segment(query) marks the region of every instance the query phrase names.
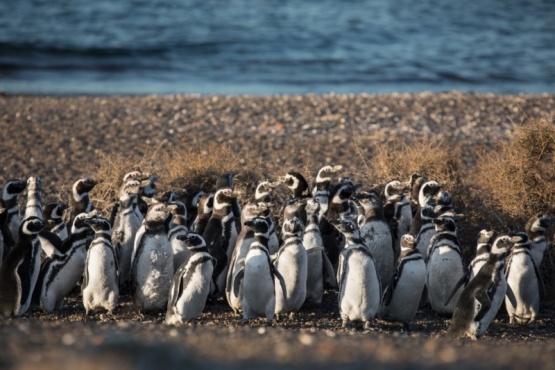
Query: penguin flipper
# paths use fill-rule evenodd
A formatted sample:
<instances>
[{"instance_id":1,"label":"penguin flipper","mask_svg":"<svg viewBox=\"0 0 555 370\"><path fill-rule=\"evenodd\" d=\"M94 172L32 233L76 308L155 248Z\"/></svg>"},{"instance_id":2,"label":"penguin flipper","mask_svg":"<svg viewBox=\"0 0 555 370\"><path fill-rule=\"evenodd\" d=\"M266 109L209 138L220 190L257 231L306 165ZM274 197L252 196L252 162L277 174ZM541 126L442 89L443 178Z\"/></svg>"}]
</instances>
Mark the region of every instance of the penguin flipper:
<instances>
[{"instance_id":1,"label":"penguin flipper","mask_svg":"<svg viewBox=\"0 0 555 370\"><path fill-rule=\"evenodd\" d=\"M517 307L517 300L511 287L507 284L506 296L508 299L512 307L515 308Z\"/></svg>"},{"instance_id":2,"label":"penguin flipper","mask_svg":"<svg viewBox=\"0 0 555 370\"><path fill-rule=\"evenodd\" d=\"M322 258L324 270L324 276L325 280L329 285L332 288L337 288L337 279L335 275L335 272L331 263L327 255L323 250L322 253Z\"/></svg>"},{"instance_id":3,"label":"penguin flipper","mask_svg":"<svg viewBox=\"0 0 555 370\"><path fill-rule=\"evenodd\" d=\"M242 268L236 273L234 278L233 281L233 293L237 298L239 295L240 286L241 286L244 275L244 267L240 267Z\"/></svg>"},{"instance_id":4,"label":"penguin flipper","mask_svg":"<svg viewBox=\"0 0 555 370\"><path fill-rule=\"evenodd\" d=\"M545 286L543 279L541 275L538 267L532 259L532 265L533 263L535 273L537 278L540 297L545 297L545 291L546 293Z\"/></svg>"},{"instance_id":5,"label":"penguin flipper","mask_svg":"<svg viewBox=\"0 0 555 370\"><path fill-rule=\"evenodd\" d=\"M387 286L383 294L382 301L384 306L389 306L393 297L393 289L390 287L392 286Z\"/></svg>"},{"instance_id":6,"label":"penguin flipper","mask_svg":"<svg viewBox=\"0 0 555 370\"><path fill-rule=\"evenodd\" d=\"M181 295L183 290L183 275L186 269L183 264L176 272L172 280L171 288L170 289L167 308L168 312L173 312L173 308L175 305L178 299Z\"/></svg>"},{"instance_id":7,"label":"penguin flipper","mask_svg":"<svg viewBox=\"0 0 555 370\"><path fill-rule=\"evenodd\" d=\"M467 279L468 274L466 274L462 276L456 284L449 296L446 300L444 304L444 306L447 306L449 304L453 297L459 289L465 282Z\"/></svg>"},{"instance_id":8,"label":"penguin flipper","mask_svg":"<svg viewBox=\"0 0 555 370\"><path fill-rule=\"evenodd\" d=\"M81 286L81 292L83 292L87 286L89 281L89 273L88 269L89 261L89 253L87 253L87 256L85 261L85 265L83 273L83 278Z\"/></svg>"},{"instance_id":9,"label":"penguin flipper","mask_svg":"<svg viewBox=\"0 0 555 370\"><path fill-rule=\"evenodd\" d=\"M59 255L61 256L63 254L62 250L62 246L63 242L59 236L52 232L47 230L43 230L39 232L39 238L41 243L41 247L48 256Z\"/></svg>"},{"instance_id":10,"label":"penguin flipper","mask_svg":"<svg viewBox=\"0 0 555 370\"><path fill-rule=\"evenodd\" d=\"M476 293L475 299L478 301L479 305L478 310L475 316L475 321L480 321L485 315L489 310L491 306L491 300L488 295L486 291L482 291L477 294Z\"/></svg>"}]
</instances>

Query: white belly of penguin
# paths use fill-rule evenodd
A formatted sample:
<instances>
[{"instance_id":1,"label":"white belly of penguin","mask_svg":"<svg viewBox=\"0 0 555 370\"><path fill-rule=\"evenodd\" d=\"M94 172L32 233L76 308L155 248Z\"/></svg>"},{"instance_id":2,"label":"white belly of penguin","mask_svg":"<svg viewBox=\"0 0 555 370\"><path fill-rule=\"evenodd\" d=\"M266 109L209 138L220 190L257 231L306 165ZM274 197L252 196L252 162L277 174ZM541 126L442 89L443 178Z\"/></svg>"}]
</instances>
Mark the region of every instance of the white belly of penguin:
<instances>
[{"instance_id":1,"label":"white belly of penguin","mask_svg":"<svg viewBox=\"0 0 555 370\"><path fill-rule=\"evenodd\" d=\"M242 284L243 292L243 309L246 314L253 314L257 316L268 316L273 319L273 314L275 306L274 280L271 273L267 255L260 251L250 251L247 256L245 263L245 270Z\"/></svg>"},{"instance_id":2,"label":"white belly of penguin","mask_svg":"<svg viewBox=\"0 0 555 370\"><path fill-rule=\"evenodd\" d=\"M306 294L306 300L312 302L319 304L322 300L323 288L323 254L324 252L322 239L320 233L309 232L308 228L303 235L303 244L305 247L307 254L307 271Z\"/></svg>"},{"instance_id":3,"label":"white belly of penguin","mask_svg":"<svg viewBox=\"0 0 555 370\"><path fill-rule=\"evenodd\" d=\"M491 323L495 318L500 308L503 303L507 289L507 283L503 271L500 271L499 276L499 282L494 296L491 302L491 305L489 310L480 321L480 325L475 334L477 336L482 335L487 329Z\"/></svg>"},{"instance_id":4,"label":"white belly of penguin","mask_svg":"<svg viewBox=\"0 0 555 370\"><path fill-rule=\"evenodd\" d=\"M139 307L146 310L164 308L167 302L171 280L174 271L172 250L166 235L156 235L142 239L144 244L143 249L136 262L136 281L135 298Z\"/></svg>"},{"instance_id":5,"label":"white belly of penguin","mask_svg":"<svg viewBox=\"0 0 555 370\"><path fill-rule=\"evenodd\" d=\"M437 247L433 252L428 261L427 268L428 269L427 276L428 298L432 307L436 312L449 315L453 313L455 307L459 297L464 287L460 287L450 301L446 307L444 303L452 292L457 283L464 276L464 271L460 255L448 245Z\"/></svg>"},{"instance_id":6,"label":"white belly of penguin","mask_svg":"<svg viewBox=\"0 0 555 370\"><path fill-rule=\"evenodd\" d=\"M394 272L394 253L392 243L392 236L389 226L384 222L369 222L364 225L361 230L361 236L372 255L374 259L382 285L385 288L390 282Z\"/></svg>"},{"instance_id":7,"label":"white belly of penguin","mask_svg":"<svg viewBox=\"0 0 555 370\"><path fill-rule=\"evenodd\" d=\"M140 227L140 221L135 217L130 217L135 215L131 214L128 220L122 220L122 223L120 227L111 234L115 236L120 233L123 233L123 239L118 248L117 254L118 258L118 265L120 273L120 279L122 284L128 280L131 268L131 262L136 234Z\"/></svg>"},{"instance_id":8,"label":"white belly of penguin","mask_svg":"<svg viewBox=\"0 0 555 370\"><path fill-rule=\"evenodd\" d=\"M307 267L307 253L302 243L294 243L287 246L279 252L278 260L276 261L277 269L282 276L285 282L286 292L285 298L278 278L275 279L275 291L276 298L275 313L283 313L296 311L301 307L304 302L306 297Z\"/></svg>"},{"instance_id":9,"label":"white belly of penguin","mask_svg":"<svg viewBox=\"0 0 555 370\"><path fill-rule=\"evenodd\" d=\"M205 262L197 265L189 281L187 282L183 282L183 291L181 295L178 299L175 305L175 311L178 313L182 320L187 321L197 317L201 314L204 309L208 295L210 291L210 284L213 271L213 264L210 262ZM199 258L204 258L203 254L198 253L198 258L191 258L189 261L189 266Z\"/></svg>"},{"instance_id":10,"label":"white belly of penguin","mask_svg":"<svg viewBox=\"0 0 555 370\"><path fill-rule=\"evenodd\" d=\"M513 307L508 298L504 299L507 312L510 316L515 316L516 322L527 322L532 316L536 316L539 309L540 296L539 293L539 285L531 259L526 254L523 253L512 256L511 260L509 273L507 277L507 283L516 298L516 307Z\"/></svg>"},{"instance_id":11,"label":"white belly of penguin","mask_svg":"<svg viewBox=\"0 0 555 370\"><path fill-rule=\"evenodd\" d=\"M83 290L83 301L87 309L103 308L112 311L117 305L119 291L117 277L117 272L116 261L114 261L114 255L109 246L103 245L90 246L87 264L88 278L87 286Z\"/></svg>"}]
</instances>

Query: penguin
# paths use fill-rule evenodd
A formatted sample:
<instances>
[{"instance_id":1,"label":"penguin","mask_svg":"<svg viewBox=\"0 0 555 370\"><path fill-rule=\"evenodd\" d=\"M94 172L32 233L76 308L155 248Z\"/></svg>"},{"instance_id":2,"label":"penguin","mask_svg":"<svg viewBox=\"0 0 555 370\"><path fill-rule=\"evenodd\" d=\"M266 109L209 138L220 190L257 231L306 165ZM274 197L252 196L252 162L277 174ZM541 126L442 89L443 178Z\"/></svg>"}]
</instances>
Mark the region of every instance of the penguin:
<instances>
[{"instance_id":1,"label":"penguin","mask_svg":"<svg viewBox=\"0 0 555 370\"><path fill-rule=\"evenodd\" d=\"M119 290L117 257L111 241L111 226L107 219L100 217L94 217L92 218L87 218L83 221L91 227L95 234L93 240L88 249L83 276L82 291L83 304L85 308L86 315L95 310L101 308L106 310L111 315L118 305Z\"/></svg>"},{"instance_id":2,"label":"penguin","mask_svg":"<svg viewBox=\"0 0 555 370\"><path fill-rule=\"evenodd\" d=\"M465 267L462 261L462 257L459 242L457 238L457 230L454 217L448 215L444 215L434 219L437 234L431 240L428 254L427 273L426 281L428 300L433 310L442 315L451 316L454 310L458 299L462 291L462 287L458 289L454 289L460 280L464 278L466 274ZM448 304L446 303L449 297L451 298Z\"/></svg>"},{"instance_id":3,"label":"penguin","mask_svg":"<svg viewBox=\"0 0 555 370\"><path fill-rule=\"evenodd\" d=\"M417 172L411 173L408 183L408 197L412 212L414 218L419 212L419 196L420 190L422 186L427 180L423 175Z\"/></svg>"},{"instance_id":4,"label":"penguin","mask_svg":"<svg viewBox=\"0 0 555 370\"><path fill-rule=\"evenodd\" d=\"M299 310L306 298L307 266L307 252L302 242L303 238L303 225L297 217L289 220L284 221L283 228L284 233L282 235L283 241L273 263L276 269L284 279L286 290L282 291L278 289L281 282L276 282L276 295L275 312L277 320L282 315L288 313L292 315Z\"/></svg>"},{"instance_id":5,"label":"penguin","mask_svg":"<svg viewBox=\"0 0 555 370\"><path fill-rule=\"evenodd\" d=\"M345 249L340 253L337 275L337 279L339 286L339 292L338 299L340 316L342 320L342 325L345 329L354 321L363 321L365 330L370 328L370 321L374 319L379 310L382 290L379 276L373 256L364 244L356 221L351 219L329 221L345 236L346 244Z\"/></svg>"},{"instance_id":6,"label":"penguin","mask_svg":"<svg viewBox=\"0 0 555 370\"><path fill-rule=\"evenodd\" d=\"M285 176L279 178L278 181L282 182L292 193L294 198L310 198L312 195L307 181L303 175L297 172L293 171L289 171Z\"/></svg>"},{"instance_id":7,"label":"penguin","mask_svg":"<svg viewBox=\"0 0 555 370\"><path fill-rule=\"evenodd\" d=\"M330 192L330 202L326 217L328 219L339 219L351 217L356 217L357 213L357 209L350 199L354 192L362 185L353 182L352 179L345 177L340 177L338 183L333 186Z\"/></svg>"},{"instance_id":8,"label":"penguin","mask_svg":"<svg viewBox=\"0 0 555 370\"><path fill-rule=\"evenodd\" d=\"M68 236L68 230L63 218L64 211L68 208L68 205L64 203L50 203L45 206L44 212L44 220L46 224L45 230L47 230L55 234L62 240L66 239Z\"/></svg>"},{"instance_id":9,"label":"penguin","mask_svg":"<svg viewBox=\"0 0 555 370\"><path fill-rule=\"evenodd\" d=\"M408 330L408 323L413 320L417 312L424 288L426 280L426 264L420 253L416 248L416 237L411 234L404 234L401 238L401 251L392 283L384 290L380 312L380 318L390 321L400 321Z\"/></svg>"},{"instance_id":10,"label":"penguin","mask_svg":"<svg viewBox=\"0 0 555 370\"><path fill-rule=\"evenodd\" d=\"M136 234L131 263L131 272L132 292L135 306L141 311L150 311L162 309L166 307L172 277L174 272L173 259L173 254L168 237L168 221L169 217L167 207L161 203L155 203L150 206L143 223Z\"/></svg>"},{"instance_id":11,"label":"penguin","mask_svg":"<svg viewBox=\"0 0 555 370\"><path fill-rule=\"evenodd\" d=\"M474 258L469 265L468 271L470 275L468 281L472 280L477 274L482 267L488 260L490 255L491 249L492 244L495 238L495 232L492 230L488 230L484 229L479 232L477 243L476 253Z\"/></svg>"},{"instance_id":12,"label":"penguin","mask_svg":"<svg viewBox=\"0 0 555 370\"><path fill-rule=\"evenodd\" d=\"M216 192L221 189L225 188L229 188L234 192L234 185L233 181L234 173L226 173L219 176L216 183ZM231 210L233 214L235 221L235 227L237 228L237 232L239 232L241 228L241 208L238 201L237 197L234 197L230 200L231 204Z\"/></svg>"},{"instance_id":13,"label":"penguin","mask_svg":"<svg viewBox=\"0 0 555 370\"><path fill-rule=\"evenodd\" d=\"M203 235L204 231L209 220L212 214L213 209L214 193L204 193L199 197L197 211L197 215L195 219L190 231Z\"/></svg>"},{"instance_id":14,"label":"penguin","mask_svg":"<svg viewBox=\"0 0 555 370\"><path fill-rule=\"evenodd\" d=\"M544 253L547 247L548 241L546 237L546 232L555 222L555 217L545 215L540 213L531 217L527 222L525 227L525 231L532 243L530 252L536 266L539 269L543 260Z\"/></svg>"},{"instance_id":15,"label":"penguin","mask_svg":"<svg viewBox=\"0 0 555 370\"><path fill-rule=\"evenodd\" d=\"M448 212L454 212L454 206L452 196L452 194L448 191L441 190L433 197L435 206L434 209L435 214L439 216Z\"/></svg>"},{"instance_id":16,"label":"penguin","mask_svg":"<svg viewBox=\"0 0 555 370\"><path fill-rule=\"evenodd\" d=\"M240 270L244 268L244 260L254 239L254 230L249 227L242 227L240 232L236 240L232 255L230 261L230 266L228 270L226 284L226 299L235 314L240 314L242 310L242 292L240 287L237 296L232 288L234 285L237 274ZM243 225L248 221L252 221L255 217L266 217L270 213L269 209L256 203L248 203L243 207L241 216ZM271 221L265 218L266 222L270 225Z\"/></svg>"},{"instance_id":17,"label":"penguin","mask_svg":"<svg viewBox=\"0 0 555 370\"><path fill-rule=\"evenodd\" d=\"M385 289L391 281L394 273L394 266L395 262L394 257L393 241L390 228L384 217L382 203L379 194L375 191L355 193L353 196L354 201L362 207L364 211L359 226L358 224L361 239L372 255L377 268L382 286Z\"/></svg>"},{"instance_id":18,"label":"penguin","mask_svg":"<svg viewBox=\"0 0 555 370\"><path fill-rule=\"evenodd\" d=\"M324 283L333 288L337 288L337 283L333 267L325 252L318 222L319 208L319 203L313 199L308 199L305 208L307 216L307 225L303 234L303 246L305 247L307 255L307 266L306 303L321 304L324 290Z\"/></svg>"},{"instance_id":19,"label":"penguin","mask_svg":"<svg viewBox=\"0 0 555 370\"><path fill-rule=\"evenodd\" d=\"M72 186L72 192L70 198L69 207L66 213L68 218L67 224L72 226L73 222L73 218L77 215L81 213L87 213L93 210L94 207L89 197L89 192L99 183L91 178L81 178L74 182Z\"/></svg>"},{"instance_id":20,"label":"penguin","mask_svg":"<svg viewBox=\"0 0 555 370\"><path fill-rule=\"evenodd\" d=\"M412 222L412 211L409 200L404 193L407 189L406 184L398 180L392 180L385 185L384 192L385 199L384 210L384 216L390 227L393 241L394 259L397 261L399 257L401 249L400 242L402 235L409 233Z\"/></svg>"},{"instance_id":21,"label":"penguin","mask_svg":"<svg viewBox=\"0 0 555 370\"><path fill-rule=\"evenodd\" d=\"M118 260L119 276L120 289L129 280L131 269L131 261L137 232L140 228L144 219L143 215L139 209L139 202L140 182L136 180L128 180L120 195L118 202L117 212L114 218L111 240L114 249Z\"/></svg>"},{"instance_id":22,"label":"penguin","mask_svg":"<svg viewBox=\"0 0 555 370\"><path fill-rule=\"evenodd\" d=\"M505 307L509 317L509 324L530 324L536 321L540 306L540 298L544 290L542 279L531 252L532 246L532 242L526 233L518 231L517 236L521 236L521 240L514 244L510 255L508 261L505 274L507 282L507 294L505 300Z\"/></svg>"},{"instance_id":23,"label":"penguin","mask_svg":"<svg viewBox=\"0 0 555 370\"><path fill-rule=\"evenodd\" d=\"M6 182L2 188L2 195L0 199L0 205L6 209L6 219L5 221L11 234L12 239L14 244L17 243L19 232L19 227L21 223L21 219L19 213L18 197L26 188L26 182L18 179L11 179ZM5 256L10 251L5 251Z\"/></svg>"},{"instance_id":24,"label":"penguin","mask_svg":"<svg viewBox=\"0 0 555 370\"><path fill-rule=\"evenodd\" d=\"M189 232L187 226L187 210L184 203L176 200L167 204L167 206L172 216L172 220L168 236L173 251L174 267L176 270L180 266L190 253L190 249L188 247L185 239L177 237L180 235L187 235Z\"/></svg>"},{"instance_id":25,"label":"penguin","mask_svg":"<svg viewBox=\"0 0 555 370\"><path fill-rule=\"evenodd\" d=\"M273 182L268 180L264 180L259 182L255 190L254 202L258 204L262 208L268 208L267 216L267 220L270 224L268 247L270 255L274 254L278 251L280 244L279 238L276 230L277 224L272 214L271 209L274 203L273 204L272 194L274 190L281 182ZM245 223L243 217L241 223Z\"/></svg>"},{"instance_id":26,"label":"penguin","mask_svg":"<svg viewBox=\"0 0 555 370\"><path fill-rule=\"evenodd\" d=\"M213 280L210 296L215 299L225 294L225 284L230 261L238 234L235 224L236 217L233 212L233 200L236 199L231 188L222 188L217 190L214 196L214 206L212 215L203 233L203 238L206 242L211 255L215 260Z\"/></svg>"},{"instance_id":27,"label":"penguin","mask_svg":"<svg viewBox=\"0 0 555 370\"><path fill-rule=\"evenodd\" d=\"M434 196L441 190L442 185L436 181L432 180L433 181L426 181L420 188L418 196L418 204L415 215L413 218L413 221L411 225L410 233L416 235L420 232L423 225L423 220L421 220L422 210L427 204L435 206L435 200ZM429 240L423 242L427 248ZM423 256L424 256L423 251L420 247L418 247Z\"/></svg>"},{"instance_id":28,"label":"penguin","mask_svg":"<svg viewBox=\"0 0 555 370\"><path fill-rule=\"evenodd\" d=\"M52 253L42 262L40 273L35 290L35 303L39 304L43 311L48 313L62 308L65 298L77 284L83 276L87 254L86 248L88 240L87 239L90 228L87 224L86 220L97 216L95 212L89 213L81 213L74 218L73 224L69 236L63 241L56 235L49 231L51 237L48 239L54 244L52 248L56 251ZM41 244L44 248L45 243L41 237ZM44 230L39 235L44 234Z\"/></svg>"},{"instance_id":29,"label":"penguin","mask_svg":"<svg viewBox=\"0 0 555 370\"><path fill-rule=\"evenodd\" d=\"M213 260L206 246L204 239L198 234L192 232L187 234L180 234L175 237L185 244L190 251L172 278L165 321L165 325L181 325L184 323L189 323L200 315L204 309L210 290L211 279L213 272Z\"/></svg>"},{"instance_id":30,"label":"penguin","mask_svg":"<svg viewBox=\"0 0 555 370\"><path fill-rule=\"evenodd\" d=\"M416 247L424 258L425 262L427 262L429 258L428 251L432 237L436 234L436 228L434 222L437 216L434 210L436 208L430 204L426 204L425 206L420 208L420 214L419 221L421 225L420 229L417 233L417 243ZM411 234L413 229L411 227Z\"/></svg>"},{"instance_id":31,"label":"penguin","mask_svg":"<svg viewBox=\"0 0 555 370\"><path fill-rule=\"evenodd\" d=\"M195 220L198 213L198 210L200 199L206 192L199 190L195 191L187 192L185 203L187 210L187 226L189 230L193 230L193 224Z\"/></svg>"},{"instance_id":32,"label":"penguin","mask_svg":"<svg viewBox=\"0 0 555 370\"><path fill-rule=\"evenodd\" d=\"M155 194L156 190L156 182L158 179L154 174L148 173L143 172L139 170L135 170L125 174L122 180L122 186L120 189L120 196L124 194L124 189L130 181L139 181L140 185L138 195L139 195L138 202L138 208L142 215L144 216L148 210L149 207L147 203L142 197L153 198Z\"/></svg>"},{"instance_id":33,"label":"penguin","mask_svg":"<svg viewBox=\"0 0 555 370\"><path fill-rule=\"evenodd\" d=\"M448 335L454 338L461 338L467 336L474 340L485 332L496 316L503 302L507 289L507 284L504 273L505 260L515 242L519 242L522 238L519 236L504 235L497 238L494 242L488 259L475 277L465 287L459 297L452 318L450 326L448 330Z\"/></svg>"},{"instance_id":34,"label":"penguin","mask_svg":"<svg viewBox=\"0 0 555 370\"><path fill-rule=\"evenodd\" d=\"M42 207L42 186L41 177L37 176L27 178L27 200L24 213L23 219L31 217L37 217L43 220Z\"/></svg>"},{"instance_id":35,"label":"penguin","mask_svg":"<svg viewBox=\"0 0 555 370\"><path fill-rule=\"evenodd\" d=\"M270 258L267 247L267 243L269 234L269 223L263 218L257 217L252 220L245 222L245 226L253 229L254 233L254 240L249 249L244 261L244 267L238 272L234 282L233 290L235 296L239 296L239 289L242 289L243 325L247 324L252 319L259 317L265 317L268 325L272 325L274 317L275 305L275 277L280 281L282 292L286 294L285 282L280 274L275 268Z\"/></svg>"},{"instance_id":36,"label":"penguin","mask_svg":"<svg viewBox=\"0 0 555 370\"><path fill-rule=\"evenodd\" d=\"M21 316L26 312L30 305L32 296L38 277L40 266L40 247L38 239L38 234L44 226L43 222L40 218L33 216L29 216L23 220L20 226L18 242L12 249L3 262L0 269L0 314L6 317L11 316Z\"/></svg>"}]
</instances>

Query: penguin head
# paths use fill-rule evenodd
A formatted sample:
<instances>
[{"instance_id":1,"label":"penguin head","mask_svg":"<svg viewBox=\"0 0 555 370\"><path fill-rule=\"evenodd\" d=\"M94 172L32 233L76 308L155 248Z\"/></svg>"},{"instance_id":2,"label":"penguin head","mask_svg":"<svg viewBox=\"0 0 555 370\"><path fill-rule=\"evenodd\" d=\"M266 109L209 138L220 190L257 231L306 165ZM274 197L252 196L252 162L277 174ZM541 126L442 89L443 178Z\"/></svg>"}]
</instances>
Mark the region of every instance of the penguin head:
<instances>
[{"instance_id":1,"label":"penguin head","mask_svg":"<svg viewBox=\"0 0 555 370\"><path fill-rule=\"evenodd\" d=\"M212 193L203 193L199 198L198 203L197 210L199 214L211 214L213 210L214 200L214 194Z\"/></svg>"},{"instance_id":2,"label":"penguin head","mask_svg":"<svg viewBox=\"0 0 555 370\"><path fill-rule=\"evenodd\" d=\"M309 187L308 183L302 174L294 171L290 171L284 176L277 179L288 187L294 194L294 196L309 196Z\"/></svg>"},{"instance_id":3,"label":"penguin head","mask_svg":"<svg viewBox=\"0 0 555 370\"><path fill-rule=\"evenodd\" d=\"M330 165L326 165L319 170L316 179L316 184L320 183L331 182L331 181L336 174L343 168L341 165L332 166Z\"/></svg>"},{"instance_id":4,"label":"penguin head","mask_svg":"<svg viewBox=\"0 0 555 370\"><path fill-rule=\"evenodd\" d=\"M442 185L436 181L431 180L433 181L428 181L423 184L420 189L418 199L420 206L422 207L432 199L439 191L440 190Z\"/></svg>"},{"instance_id":5,"label":"penguin head","mask_svg":"<svg viewBox=\"0 0 555 370\"><path fill-rule=\"evenodd\" d=\"M254 219L246 221L244 225L250 228L256 233L264 235L269 235L270 224L269 224L268 220L264 217L255 217Z\"/></svg>"},{"instance_id":6,"label":"penguin head","mask_svg":"<svg viewBox=\"0 0 555 370\"><path fill-rule=\"evenodd\" d=\"M9 179L4 185L2 189L2 201L7 201L16 197L25 189L27 185L25 181L14 179Z\"/></svg>"},{"instance_id":7,"label":"penguin head","mask_svg":"<svg viewBox=\"0 0 555 370\"><path fill-rule=\"evenodd\" d=\"M91 178L81 178L74 182L72 189L73 197L75 201L79 201L98 184L98 182Z\"/></svg>"},{"instance_id":8,"label":"penguin head","mask_svg":"<svg viewBox=\"0 0 555 370\"><path fill-rule=\"evenodd\" d=\"M193 232L190 232L186 234L179 234L175 237L179 240L183 241L187 247L187 248L191 250L198 249L206 247L206 245L205 241L202 236L198 234Z\"/></svg>"},{"instance_id":9,"label":"penguin head","mask_svg":"<svg viewBox=\"0 0 555 370\"><path fill-rule=\"evenodd\" d=\"M155 202L150 205L148 209L147 213L145 217L145 222L152 224L163 223L167 220L168 216L168 210L166 205L162 203L157 203Z\"/></svg>"},{"instance_id":10,"label":"penguin head","mask_svg":"<svg viewBox=\"0 0 555 370\"><path fill-rule=\"evenodd\" d=\"M511 239L514 244L514 246L525 246L530 244L530 240L528 235L526 232L522 231L518 230L520 231L514 231L509 233L508 236L512 238Z\"/></svg>"},{"instance_id":11,"label":"penguin head","mask_svg":"<svg viewBox=\"0 0 555 370\"><path fill-rule=\"evenodd\" d=\"M384 188L384 195L386 199L388 199L394 196L402 196L405 192L409 190L408 184L402 182L398 180L393 180L386 183L386 184Z\"/></svg>"},{"instance_id":12,"label":"penguin head","mask_svg":"<svg viewBox=\"0 0 555 370\"><path fill-rule=\"evenodd\" d=\"M521 240L521 236L517 236L517 233L511 233L507 235L502 235L496 238L492 245L491 253L498 256L498 259L502 259L506 257L509 253L512 247L520 240Z\"/></svg>"},{"instance_id":13,"label":"penguin head","mask_svg":"<svg viewBox=\"0 0 555 370\"><path fill-rule=\"evenodd\" d=\"M224 188L229 188L233 190L234 189L233 178L234 174L230 172L226 173L219 176L216 182L216 190L218 190Z\"/></svg>"},{"instance_id":14,"label":"penguin head","mask_svg":"<svg viewBox=\"0 0 555 370\"><path fill-rule=\"evenodd\" d=\"M456 231L456 226L454 218L448 215L441 215L433 220L437 232L442 232L447 231L452 232Z\"/></svg>"},{"instance_id":15,"label":"penguin head","mask_svg":"<svg viewBox=\"0 0 555 370\"><path fill-rule=\"evenodd\" d=\"M535 233L541 233L539 234L545 233L547 229L551 227L555 222L555 217L554 217L540 213L531 217L527 222L525 229L530 232Z\"/></svg>"},{"instance_id":16,"label":"penguin head","mask_svg":"<svg viewBox=\"0 0 555 370\"><path fill-rule=\"evenodd\" d=\"M44 222L38 217L32 216L23 220L20 226L19 231L20 237L21 235L28 236L33 236L37 234L43 229L45 225Z\"/></svg>"},{"instance_id":17,"label":"penguin head","mask_svg":"<svg viewBox=\"0 0 555 370\"><path fill-rule=\"evenodd\" d=\"M332 220L330 222L338 231L344 235L349 236L354 234L359 231L358 226L358 225L355 219L351 218L346 218L342 219Z\"/></svg>"},{"instance_id":18,"label":"penguin head","mask_svg":"<svg viewBox=\"0 0 555 370\"><path fill-rule=\"evenodd\" d=\"M381 199L379 195L374 189L370 191L366 191L353 194L351 198L352 198L356 205L362 207L364 215L366 219L378 215L383 215L383 204Z\"/></svg>"},{"instance_id":19,"label":"penguin head","mask_svg":"<svg viewBox=\"0 0 555 370\"><path fill-rule=\"evenodd\" d=\"M43 212L45 221L54 221L62 219L64 211L69 207L66 203L60 203L54 202L56 203L51 203L47 204Z\"/></svg>"},{"instance_id":20,"label":"penguin head","mask_svg":"<svg viewBox=\"0 0 555 370\"><path fill-rule=\"evenodd\" d=\"M184 203L180 201L176 200L172 201L167 204L167 208L170 212L172 214L175 216L181 216L186 217L187 215L187 209Z\"/></svg>"},{"instance_id":21,"label":"penguin head","mask_svg":"<svg viewBox=\"0 0 555 370\"><path fill-rule=\"evenodd\" d=\"M452 206L453 202L452 198L452 194L448 191L439 191L435 194L434 198L436 202L438 205L447 206Z\"/></svg>"},{"instance_id":22,"label":"penguin head","mask_svg":"<svg viewBox=\"0 0 555 370\"><path fill-rule=\"evenodd\" d=\"M111 230L111 226L109 222L106 218L95 216L93 217L87 217L83 220L85 224L89 226L92 230L96 232L101 231L109 231Z\"/></svg>"},{"instance_id":23,"label":"penguin head","mask_svg":"<svg viewBox=\"0 0 555 370\"><path fill-rule=\"evenodd\" d=\"M495 232L496 231L483 229L479 232L477 242L478 246L486 244L491 245L494 240Z\"/></svg>"},{"instance_id":24,"label":"penguin head","mask_svg":"<svg viewBox=\"0 0 555 370\"><path fill-rule=\"evenodd\" d=\"M413 235L415 234L403 234L405 235L401 236L401 248L408 249L414 249L416 246L416 236Z\"/></svg>"},{"instance_id":25,"label":"penguin head","mask_svg":"<svg viewBox=\"0 0 555 370\"><path fill-rule=\"evenodd\" d=\"M281 213L283 216L283 220L291 219L296 217L305 220L305 206L309 198L300 198L294 197L296 198L291 198L285 201L281 211Z\"/></svg>"},{"instance_id":26,"label":"penguin head","mask_svg":"<svg viewBox=\"0 0 555 370\"><path fill-rule=\"evenodd\" d=\"M42 185L41 178L38 176L32 176L27 179L26 187L29 192L29 190L36 191L42 191Z\"/></svg>"},{"instance_id":27,"label":"penguin head","mask_svg":"<svg viewBox=\"0 0 555 370\"><path fill-rule=\"evenodd\" d=\"M320 210L320 203L315 199L311 198L307 200L305 208L307 215L315 215L319 214Z\"/></svg>"},{"instance_id":28,"label":"penguin head","mask_svg":"<svg viewBox=\"0 0 555 370\"><path fill-rule=\"evenodd\" d=\"M283 238L294 236L302 236L303 230L303 225L299 218L297 217L293 217L293 218L285 220L284 221L282 227L282 233Z\"/></svg>"},{"instance_id":29,"label":"penguin head","mask_svg":"<svg viewBox=\"0 0 555 370\"><path fill-rule=\"evenodd\" d=\"M242 221L243 225L246 221L249 221L260 215L260 208L257 203L247 203L242 207L241 214Z\"/></svg>"},{"instance_id":30,"label":"penguin head","mask_svg":"<svg viewBox=\"0 0 555 370\"><path fill-rule=\"evenodd\" d=\"M346 202L361 185L358 183L354 183L352 179L348 178L340 178L339 183L335 185L331 191L331 196L332 202L337 203Z\"/></svg>"},{"instance_id":31,"label":"penguin head","mask_svg":"<svg viewBox=\"0 0 555 370\"><path fill-rule=\"evenodd\" d=\"M260 182L259 182L256 188L255 193L255 201L258 202L270 202L271 200L270 198L272 193L277 186L279 186L280 182L276 181L264 180Z\"/></svg>"},{"instance_id":32,"label":"penguin head","mask_svg":"<svg viewBox=\"0 0 555 370\"><path fill-rule=\"evenodd\" d=\"M154 197L156 190L156 182L158 179L158 177L152 174L148 174L148 178L141 181L140 194L142 196L150 198Z\"/></svg>"},{"instance_id":33,"label":"penguin head","mask_svg":"<svg viewBox=\"0 0 555 370\"><path fill-rule=\"evenodd\" d=\"M123 185L124 184L128 181L130 180L134 180L141 181L147 179L148 177L142 172L138 170L134 170L136 171L132 171L125 174L122 180Z\"/></svg>"}]
</instances>

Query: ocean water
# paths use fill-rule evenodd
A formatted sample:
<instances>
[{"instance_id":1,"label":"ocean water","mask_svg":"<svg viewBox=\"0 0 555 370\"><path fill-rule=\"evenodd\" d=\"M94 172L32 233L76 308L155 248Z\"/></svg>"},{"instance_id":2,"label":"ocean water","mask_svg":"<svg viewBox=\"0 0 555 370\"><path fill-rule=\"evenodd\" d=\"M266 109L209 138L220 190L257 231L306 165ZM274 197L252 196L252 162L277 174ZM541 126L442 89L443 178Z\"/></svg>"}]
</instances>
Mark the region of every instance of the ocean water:
<instances>
[{"instance_id":1,"label":"ocean water","mask_svg":"<svg viewBox=\"0 0 555 370\"><path fill-rule=\"evenodd\" d=\"M169 93L266 94L390 92L446 91L453 90L504 93L555 93L555 1L483 0L478 1L406 0L389 1L377 0L147 0L0 0L0 90L10 93L53 94L165 94Z\"/></svg>"}]
</instances>

